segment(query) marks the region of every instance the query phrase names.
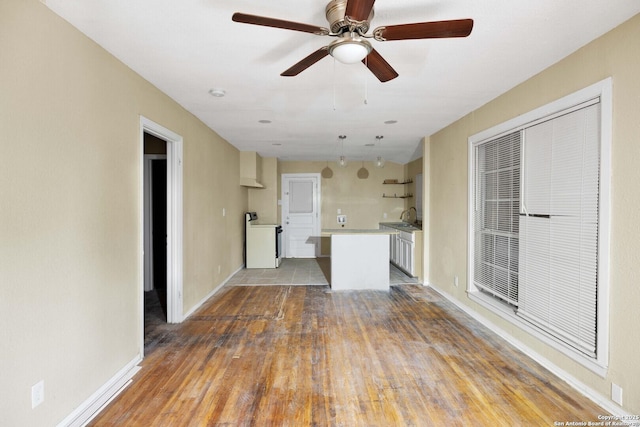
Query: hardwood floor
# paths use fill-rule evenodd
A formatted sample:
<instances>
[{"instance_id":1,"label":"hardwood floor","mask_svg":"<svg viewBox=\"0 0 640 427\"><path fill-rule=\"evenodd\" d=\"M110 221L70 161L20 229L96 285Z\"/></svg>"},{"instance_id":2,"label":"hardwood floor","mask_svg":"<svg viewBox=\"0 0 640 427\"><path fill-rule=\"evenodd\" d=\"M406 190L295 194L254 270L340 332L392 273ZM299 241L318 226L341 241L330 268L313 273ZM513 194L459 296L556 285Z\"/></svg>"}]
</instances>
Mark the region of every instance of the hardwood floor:
<instances>
[{"instance_id":1,"label":"hardwood floor","mask_svg":"<svg viewBox=\"0 0 640 427\"><path fill-rule=\"evenodd\" d=\"M555 421L596 421L602 409L466 315L431 289L416 285L393 286L391 291L358 291L332 292L328 286L227 286L181 325L171 325L150 349L131 385L94 419L93 426L437 426L441 425L506 426L553 426Z\"/></svg>"}]
</instances>

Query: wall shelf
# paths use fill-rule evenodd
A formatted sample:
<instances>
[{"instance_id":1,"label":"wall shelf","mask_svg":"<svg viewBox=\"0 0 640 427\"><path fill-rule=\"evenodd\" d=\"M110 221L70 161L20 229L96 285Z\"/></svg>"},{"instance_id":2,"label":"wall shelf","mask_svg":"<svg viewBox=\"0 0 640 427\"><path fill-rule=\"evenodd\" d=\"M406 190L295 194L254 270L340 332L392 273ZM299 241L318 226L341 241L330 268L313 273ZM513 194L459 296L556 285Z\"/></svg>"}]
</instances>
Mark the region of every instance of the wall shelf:
<instances>
[{"instance_id":1,"label":"wall shelf","mask_svg":"<svg viewBox=\"0 0 640 427\"><path fill-rule=\"evenodd\" d=\"M410 198L414 196L411 194L407 194L395 195L397 194L391 195L386 195L384 192L382 198Z\"/></svg>"},{"instance_id":2,"label":"wall shelf","mask_svg":"<svg viewBox=\"0 0 640 427\"><path fill-rule=\"evenodd\" d=\"M389 185L404 185L413 183L413 180L411 178L401 181L400 181L396 179L385 179L382 184ZM406 193L398 195L395 193L392 195L388 195L384 192L382 196L384 198L398 198L402 199L409 198L413 197L413 194L409 193Z\"/></svg>"},{"instance_id":3,"label":"wall shelf","mask_svg":"<svg viewBox=\"0 0 640 427\"><path fill-rule=\"evenodd\" d=\"M385 179L383 182L383 184L388 185L400 185L413 183L413 181L414 180L410 179L404 181L400 181L393 179Z\"/></svg>"}]
</instances>

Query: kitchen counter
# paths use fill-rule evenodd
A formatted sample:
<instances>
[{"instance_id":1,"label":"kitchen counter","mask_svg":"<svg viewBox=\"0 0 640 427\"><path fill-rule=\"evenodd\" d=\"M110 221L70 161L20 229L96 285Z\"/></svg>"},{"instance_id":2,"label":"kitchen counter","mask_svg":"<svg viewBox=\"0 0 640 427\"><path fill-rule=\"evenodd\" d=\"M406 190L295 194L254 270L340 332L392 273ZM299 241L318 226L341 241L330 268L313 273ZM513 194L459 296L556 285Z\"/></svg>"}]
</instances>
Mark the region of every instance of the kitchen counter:
<instances>
[{"instance_id":1,"label":"kitchen counter","mask_svg":"<svg viewBox=\"0 0 640 427\"><path fill-rule=\"evenodd\" d=\"M390 230L372 229L323 229L321 233L322 236L343 235L347 235L352 234L356 235L373 234L385 234L387 235L392 234L396 234L396 232Z\"/></svg>"},{"instance_id":2,"label":"kitchen counter","mask_svg":"<svg viewBox=\"0 0 640 427\"><path fill-rule=\"evenodd\" d=\"M367 230L345 229L326 229L322 231L322 236L331 236L331 290L353 290L362 289L389 290L389 272L390 268L389 259L390 252L389 247L390 235L398 234L392 230L371 229Z\"/></svg>"},{"instance_id":3,"label":"kitchen counter","mask_svg":"<svg viewBox=\"0 0 640 427\"><path fill-rule=\"evenodd\" d=\"M380 225L382 225L396 229L402 231L422 231L422 230L421 226L419 226L413 223L403 222L381 222Z\"/></svg>"}]
</instances>

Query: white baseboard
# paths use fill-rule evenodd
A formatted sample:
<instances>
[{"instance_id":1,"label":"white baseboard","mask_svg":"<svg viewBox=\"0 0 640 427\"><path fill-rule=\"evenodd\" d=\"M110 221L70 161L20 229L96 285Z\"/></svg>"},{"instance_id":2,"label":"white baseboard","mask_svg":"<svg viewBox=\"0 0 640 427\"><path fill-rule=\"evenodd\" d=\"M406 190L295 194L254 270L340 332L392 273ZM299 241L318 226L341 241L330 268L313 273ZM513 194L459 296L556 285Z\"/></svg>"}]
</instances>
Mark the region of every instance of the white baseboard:
<instances>
[{"instance_id":1,"label":"white baseboard","mask_svg":"<svg viewBox=\"0 0 640 427\"><path fill-rule=\"evenodd\" d=\"M537 362L568 384L580 393L594 402L611 414L621 417L623 419L631 414L600 393L585 384L572 375L529 347L501 328L474 310L460 302L460 301L431 283L425 283L425 286L429 286L449 301L496 334Z\"/></svg>"},{"instance_id":2,"label":"white baseboard","mask_svg":"<svg viewBox=\"0 0 640 427\"><path fill-rule=\"evenodd\" d=\"M79 427L87 425L91 420L127 386L131 383L133 376L141 369L138 365L142 359L140 354L126 365L107 382L62 421L58 425L58 427Z\"/></svg>"},{"instance_id":3,"label":"white baseboard","mask_svg":"<svg viewBox=\"0 0 640 427\"><path fill-rule=\"evenodd\" d=\"M184 320L188 318L191 315L198 309L210 298L218 292L221 288L225 286L228 281L237 273L245 267L242 264L237 270L233 272L207 295L191 308L188 312L184 314L183 319Z\"/></svg>"}]
</instances>

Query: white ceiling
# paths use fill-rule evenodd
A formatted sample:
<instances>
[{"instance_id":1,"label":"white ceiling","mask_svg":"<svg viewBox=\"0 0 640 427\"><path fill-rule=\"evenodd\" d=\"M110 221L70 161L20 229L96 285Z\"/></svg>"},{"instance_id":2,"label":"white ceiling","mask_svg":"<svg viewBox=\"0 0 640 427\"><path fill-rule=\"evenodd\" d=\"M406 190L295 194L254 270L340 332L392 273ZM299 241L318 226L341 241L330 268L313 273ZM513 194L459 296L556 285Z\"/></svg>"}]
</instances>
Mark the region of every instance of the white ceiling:
<instances>
[{"instance_id":1,"label":"white ceiling","mask_svg":"<svg viewBox=\"0 0 640 427\"><path fill-rule=\"evenodd\" d=\"M377 0L371 28L387 25L465 18L474 19L474 29L468 38L392 41L371 43L399 74L398 78L381 84L363 64L343 65L328 56L295 77L280 77L280 73L334 39L330 37L232 22L231 15L239 12L328 27L324 12L328 0L45 0L47 6L184 107L237 148L284 160L334 160L342 151L351 160L372 160L377 156L403 164L420 156L420 141L535 74L640 12L640 0ZM209 89L223 89L227 95L219 99L210 95ZM343 149L338 142L340 134L346 135ZM384 137L379 143L376 134Z\"/></svg>"}]
</instances>

